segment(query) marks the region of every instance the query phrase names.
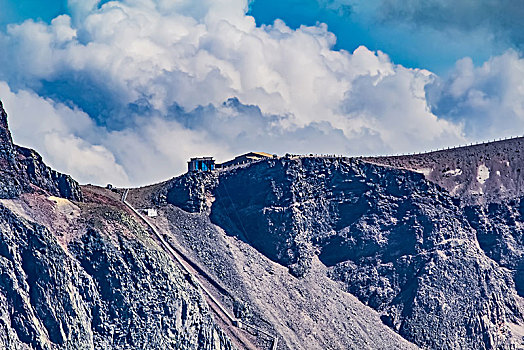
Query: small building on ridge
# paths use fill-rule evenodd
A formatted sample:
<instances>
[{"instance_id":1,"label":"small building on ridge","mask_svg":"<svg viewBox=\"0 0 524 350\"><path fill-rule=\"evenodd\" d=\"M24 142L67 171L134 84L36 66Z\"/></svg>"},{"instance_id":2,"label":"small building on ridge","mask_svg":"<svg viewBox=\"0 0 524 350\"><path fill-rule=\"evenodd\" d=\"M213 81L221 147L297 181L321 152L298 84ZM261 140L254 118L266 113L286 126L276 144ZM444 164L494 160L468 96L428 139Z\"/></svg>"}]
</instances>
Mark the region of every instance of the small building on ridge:
<instances>
[{"instance_id":1,"label":"small building on ridge","mask_svg":"<svg viewBox=\"0 0 524 350\"><path fill-rule=\"evenodd\" d=\"M191 158L189 162L188 163L188 172L199 171L211 171L215 170L215 160L211 157L199 157L195 158Z\"/></svg>"}]
</instances>

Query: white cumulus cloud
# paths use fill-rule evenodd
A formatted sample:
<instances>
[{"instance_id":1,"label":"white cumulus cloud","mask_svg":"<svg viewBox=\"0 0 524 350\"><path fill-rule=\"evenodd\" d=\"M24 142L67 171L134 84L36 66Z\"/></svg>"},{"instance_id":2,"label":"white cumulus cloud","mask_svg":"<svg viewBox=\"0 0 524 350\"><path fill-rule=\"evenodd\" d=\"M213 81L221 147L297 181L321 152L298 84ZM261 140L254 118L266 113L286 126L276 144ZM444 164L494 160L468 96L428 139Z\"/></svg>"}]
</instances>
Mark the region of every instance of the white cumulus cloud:
<instances>
[{"instance_id":1,"label":"white cumulus cloud","mask_svg":"<svg viewBox=\"0 0 524 350\"><path fill-rule=\"evenodd\" d=\"M0 35L0 44L5 50L0 56L0 99L4 99L11 117L15 139L40 151L51 164L85 182L128 184L143 184L167 178L183 171L188 156L213 155L222 160L244 151L255 150L272 152L362 154L404 152L462 143L465 139L464 121L437 117L427 105L426 90L438 78L429 72L395 65L386 54L361 47L352 52L333 50L336 39L324 24L292 30L279 20L270 26L257 26L253 18L246 15L247 2L240 0L202 1L125 0L109 2L99 7L97 0L86 3L70 0L74 16L60 15L49 24L31 21L9 26L6 32ZM23 110L29 100L37 107Z\"/></svg>"},{"instance_id":2,"label":"white cumulus cloud","mask_svg":"<svg viewBox=\"0 0 524 350\"><path fill-rule=\"evenodd\" d=\"M100 131L86 114L82 112L40 97L29 91L12 92L5 82L0 82L0 93L4 106L10 116L8 122L14 138L14 142L20 145L35 148L43 154L45 159L54 167L75 175L78 180L85 182L94 181L98 183L104 183L104 181L117 181L121 183L129 182L124 168L116 163L113 153L102 145L85 141L89 139L93 141L100 136Z\"/></svg>"},{"instance_id":3,"label":"white cumulus cloud","mask_svg":"<svg viewBox=\"0 0 524 350\"><path fill-rule=\"evenodd\" d=\"M510 50L504 54L492 58L479 67L475 67L470 58L465 58L457 62L456 66L450 77L443 79L438 79L435 83L428 86L428 99L433 112L446 119L456 123L460 122L464 124L470 138L480 140L505 136L516 136L524 134L524 60L517 51Z\"/></svg>"}]
</instances>

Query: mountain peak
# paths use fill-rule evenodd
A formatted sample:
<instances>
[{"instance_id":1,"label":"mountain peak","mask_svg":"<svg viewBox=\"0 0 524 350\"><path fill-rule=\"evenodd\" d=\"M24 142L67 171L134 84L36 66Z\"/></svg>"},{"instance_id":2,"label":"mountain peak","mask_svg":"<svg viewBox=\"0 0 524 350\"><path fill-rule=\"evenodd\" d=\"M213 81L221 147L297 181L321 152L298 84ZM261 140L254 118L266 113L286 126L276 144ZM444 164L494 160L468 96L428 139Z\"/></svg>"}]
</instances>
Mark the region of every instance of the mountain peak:
<instances>
[{"instance_id":1,"label":"mountain peak","mask_svg":"<svg viewBox=\"0 0 524 350\"><path fill-rule=\"evenodd\" d=\"M0 103L0 165L4 171L12 169L16 164L15 157L15 152L10 131L9 131L7 119L7 114L3 107L1 100Z\"/></svg>"},{"instance_id":2,"label":"mountain peak","mask_svg":"<svg viewBox=\"0 0 524 350\"><path fill-rule=\"evenodd\" d=\"M21 193L28 192L33 192L35 186L50 194L74 200L82 200L82 195L78 184L70 176L59 173L51 169L43 162L41 157L34 151L19 147L13 144L12 137L8 125L6 112L1 101L0 102L0 198L17 198Z\"/></svg>"},{"instance_id":3,"label":"mountain peak","mask_svg":"<svg viewBox=\"0 0 524 350\"><path fill-rule=\"evenodd\" d=\"M3 131L6 131L9 135L10 136L9 130L8 129L7 114L3 106L3 104L1 100L0 101L0 128L2 132L2 137L3 135Z\"/></svg>"}]
</instances>

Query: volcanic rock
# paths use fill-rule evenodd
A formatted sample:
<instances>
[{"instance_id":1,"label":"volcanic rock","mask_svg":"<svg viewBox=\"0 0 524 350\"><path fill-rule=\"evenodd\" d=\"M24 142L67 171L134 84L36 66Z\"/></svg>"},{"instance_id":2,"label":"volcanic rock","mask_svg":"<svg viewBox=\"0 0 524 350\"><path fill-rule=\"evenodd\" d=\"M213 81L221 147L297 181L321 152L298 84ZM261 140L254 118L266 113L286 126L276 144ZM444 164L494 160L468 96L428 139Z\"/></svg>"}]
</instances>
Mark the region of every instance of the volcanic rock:
<instances>
[{"instance_id":1,"label":"volcanic rock","mask_svg":"<svg viewBox=\"0 0 524 350\"><path fill-rule=\"evenodd\" d=\"M8 128L7 115L0 101L0 198L17 198L23 193L39 191L43 191L49 194L77 201L82 201L82 194L78 183L69 176L55 171L45 165L40 155L33 150L14 145L12 139L11 134Z\"/></svg>"}]
</instances>

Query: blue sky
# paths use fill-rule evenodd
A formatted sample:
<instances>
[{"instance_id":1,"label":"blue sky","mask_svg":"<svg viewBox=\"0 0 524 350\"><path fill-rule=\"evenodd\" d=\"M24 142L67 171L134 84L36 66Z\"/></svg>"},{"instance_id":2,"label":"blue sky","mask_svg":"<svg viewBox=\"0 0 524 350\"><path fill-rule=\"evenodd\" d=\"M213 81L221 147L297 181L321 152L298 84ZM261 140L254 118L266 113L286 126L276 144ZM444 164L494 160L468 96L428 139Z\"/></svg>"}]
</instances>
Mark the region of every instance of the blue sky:
<instances>
[{"instance_id":1,"label":"blue sky","mask_svg":"<svg viewBox=\"0 0 524 350\"><path fill-rule=\"evenodd\" d=\"M58 15L67 11L67 0L59 1L20 1L0 0L0 7L2 10L0 13L0 23L5 26L6 24L20 22L28 18L41 19L45 21L49 21Z\"/></svg>"},{"instance_id":2,"label":"blue sky","mask_svg":"<svg viewBox=\"0 0 524 350\"><path fill-rule=\"evenodd\" d=\"M441 74L447 73L454 65L457 60L466 57L471 57L475 63L480 64L494 55L504 52L511 44L507 42L501 43L489 39L490 33L487 28L481 27L465 31L450 27L438 30L430 26L418 25L409 21L387 21L378 14L379 1L373 0L348 2L345 6L329 6L329 3L316 0L289 0L285 1L275 0L258 0L251 4L249 13L254 16L259 24L271 24L276 18L283 19L291 28L296 28L302 25L313 25L317 22L327 23L329 28L337 37L337 43L336 48L352 51L362 44L372 50L380 50L387 53L394 62L412 68L425 68Z\"/></svg>"},{"instance_id":3,"label":"blue sky","mask_svg":"<svg viewBox=\"0 0 524 350\"><path fill-rule=\"evenodd\" d=\"M407 20L393 21L380 17L380 0L350 0L341 2L320 0L255 0L250 3L248 13L254 17L258 25L271 24L277 19L281 19L294 30L302 25L312 26L319 22L326 23L330 31L338 37L335 49L343 49L352 51L362 44L373 51L380 50L388 54L394 62L412 68L424 68L440 74L446 74L460 58L469 57L477 64L481 64L492 56L500 54L511 47L515 48L516 44L506 37L495 37L494 28L480 24L468 30L462 30L449 24L439 30L432 26L417 24ZM0 0L0 24L4 26L10 23L19 23L29 18L49 22L58 15L66 13L71 14L66 0L51 0L44 2L36 0L15 1L11 0ZM100 5L109 1L100 1Z\"/></svg>"},{"instance_id":4,"label":"blue sky","mask_svg":"<svg viewBox=\"0 0 524 350\"><path fill-rule=\"evenodd\" d=\"M244 151L258 150L273 153L330 153L354 155L391 154L420 151L524 133L524 60L522 56L524 7L513 0L463 0L458 3L451 0L280 0L177 0L122 0L113 2L93 0L29 1L0 0L0 97L8 111L15 142L37 149L54 168L70 173L82 182L145 185L183 172L187 157L210 154L222 161Z\"/></svg>"}]
</instances>

